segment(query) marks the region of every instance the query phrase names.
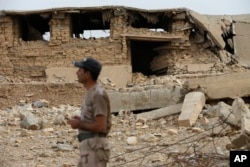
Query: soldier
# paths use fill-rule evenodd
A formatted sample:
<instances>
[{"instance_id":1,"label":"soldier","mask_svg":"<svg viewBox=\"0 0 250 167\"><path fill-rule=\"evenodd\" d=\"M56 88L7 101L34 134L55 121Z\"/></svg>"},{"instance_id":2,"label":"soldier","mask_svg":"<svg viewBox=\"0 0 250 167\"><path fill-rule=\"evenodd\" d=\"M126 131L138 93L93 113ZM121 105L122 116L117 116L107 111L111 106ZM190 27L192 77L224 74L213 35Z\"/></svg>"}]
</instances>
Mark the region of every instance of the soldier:
<instances>
[{"instance_id":1,"label":"soldier","mask_svg":"<svg viewBox=\"0 0 250 167\"><path fill-rule=\"evenodd\" d=\"M96 60L92 58L88 58L81 61L73 62L74 66L79 68L77 72L78 82L83 84L87 91L82 105L81 112L81 116L74 116L68 120L68 124L70 124L73 129L78 129L79 131L78 135L80 154L80 158L78 163L78 167L105 167L109 159L110 154L110 150L108 144L107 134L109 133L111 126L111 122L110 103L109 98L106 92L97 82L97 80L103 66Z\"/></svg>"}]
</instances>

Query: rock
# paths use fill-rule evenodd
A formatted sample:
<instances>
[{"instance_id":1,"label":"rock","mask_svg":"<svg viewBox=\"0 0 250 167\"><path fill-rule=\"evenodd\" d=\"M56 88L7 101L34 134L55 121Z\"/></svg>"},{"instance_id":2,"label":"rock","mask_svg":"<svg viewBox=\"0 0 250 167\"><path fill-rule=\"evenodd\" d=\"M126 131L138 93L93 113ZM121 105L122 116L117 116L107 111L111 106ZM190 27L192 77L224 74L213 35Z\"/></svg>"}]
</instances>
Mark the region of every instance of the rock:
<instances>
[{"instance_id":1,"label":"rock","mask_svg":"<svg viewBox=\"0 0 250 167\"><path fill-rule=\"evenodd\" d=\"M62 114L58 114L55 118L54 120L54 124L57 125L66 125L67 124L65 118L66 117Z\"/></svg>"},{"instance_id":2,"label":"rock","mask_svg":"<svg viewBox=\"0 0 250 167\"><path fill-rule=\"evenodd\" d=\"M239 148L244 147L248 149L250 148L250 143L249 145L250 139L250 112L248 108L245 104L243 100L239 98L233 102L233 106L235 114L236 114L237 111L237 119L241 118L242 119L238 121L238 123L241 122L241 131L240 135L239 135L232 140L233 145L237 148Z\"/></svg>"},{"instance_id":3,"label":"rock","mask_svg":"<svg viewBox=\"0 0 250 167\"><path fill-rule=\"evenodd\" d=\"M23 106L18 106L17 108L12 110L12 111L14 115L17 114L19 114L17 115L21 118L19 119L23 119L24 118L26 113L29 112L33 112L34 111L31 105L32 104L27 104Z\"/></svg>"},{"instance_id":4,"label":"rock","mask_svg":"<svg viewBox=\"0 0 250 167\"><path fill-rule=\"evenodd\" d=\"M134 145L138 143L137 138L138 137L133 136L132 137L128 137L127 140L127 144L130 145Z\"/></svg>"},{"instance_id":5,"label":"rock","mask_svg":"<svg viewBox=\"0 0 250 167\"><path fill-rule=\"evenodd\" d=\"M28 112L23 113L24 118L23 119L20 123L21 128L29 129L34 130L38 130L40 128L38 122L38 121L33 114L27 111Z\"/></svg>"},{"instance_id":6,"label":"rock","mask_svg":"<svg viewBox=\"0 0 250 167\"><path fill-rule=\"evenodd\" d=\"M63 151L72 151L73 149L73 147L71 145L67 144L58 144L57 146L58 150Z\"/></svg>"},{"instance_id":7,"label":"rock","mask_svg":"<svg viewBox=\"0 0 250 167\"><path fill-rule=\"evenodd\" d=\"M201 117L201 122L204 126L205 125L209 124L209 122L208 118L204 117L202 119Z\"/></svg>"},{"instance_id":8,"label":"rock","mask_svg":"<svg viewBox=\"0 0 250 167\"><path fill-rule=\"evenodd\" d=\"M23 99L19 100L19 104L17 105L23 106L28 103L27 102L26 100L21 100Z\"/></svg>"},{"instance_id":9,"label":"rock","mask_svg":"<svg viewBox=\"0 0 250 167\"><path fill-rule=\"evenodd\" d=\"M28 130L24 129L22 129L20 135L22 137L26 137L30 135L30 132Z\"/></svg>"},{"instance_id":10,"label":"rock","mask_svg":"<svg viewBox=\"0 0 250 167\"><path fill-rule=\"evenodd\" d=\"M162 85L163 84L163 80L160 78L155 78L154 80L154 84L157 85Z\"/></svg>"},{"instance_id":11,"label":"rock","mask_svg":"<svg viewBox=\"0 0 250 167\"><path fill-rule=\"evenodd\" d=\"M208 124L203 125L206 131L208 131L210 135L210 136L214 137L212 136L221 136L219 137L227 135L231 130L230 126L229 126L226 124L220 121L221 120L217 117L213 117L215 118L210 119Z\"/></svg>"},{"instance_id":12,"label":"rock","mask_svg":"<svg viewBox=\"0 0 250 167\"><path fill-rule=\"evenodd\" d=\"M61 166L64 167L72 167L74 166L70 163L68 162L66 163L65 163Z\"/></svg>"},{"instance_id":13,"label":"rock","mask_svg":"<svg viewBox=\"0 0 250 167\"><path fill-rule=\"evenodd\" d=\"M139 139L140 137L140 141L145 142L153 142L157 141L157 137L156 139L155 135L148 133L150 134L145 134L140 136Z\"/></svg>"},{"instance_id":14,"label":"rock","mask_svg":"<svg viewBox=\"0 0 250 167\"><path fill-rule=\"evenodd\" d=\"M234 114L235 118L235 125L236 123L237 127L240 127L241 125L241 120L243 116L245 116L249 118L250 120L250 111L243 100L244 99L238 98L234 100L232 106L232 113Z\"/></svg>"},{"instance_id":15,"label":"rock","mask_svg":"<svg viewBox=\"0 0 250 167\"><path fill-rule=\"evenodd\" d=\"M41 153L39 156L42 157L50 157L51 156L50 153L46 152Z\"/></svg>"},{"instance_id":16,"label":"rock","mask_svg":"<svg viewBox=\"0 0 250 167\"><path fill-rule=\"evenodd\" d=\"M247 135L243 133L244 134L241 134L233 139L232 142L232 143L234 147L234 148L238 149L244 146L248 146L250 142L250 136Z\"/></svg>"},{"instance_id":17,"label":"rock","mask_svg":"<svg viewBox=\"0 0 250 167\"><path fill-rule=\"evenodd\" d=\"M230 53L225 50L220 50L219 52L219 56L222 62L226 64L227 64L231 62L231 57L232 55Z\"/></svg>"},{"instance_id":18,"label":"rock","mask_svg":"<svg viewBox=\"0 0 250 167\"><path fill-rule=\"evenodd\" d=\"M46 128L41 130L44 132L54 132L54 128Z\"/></svg>"},{"instance_id":19,"label":"rock","mask_svg":"<svg viewBox=\"0 0 250 167\"><path fill-rule=\"evenodd\" d=\"M225 155L226 153L223 151L221 147L217 146L215 147L216 149L216 153L221 155Z\"/></svg>"},{"instance_id":20,"label":"rock","mask_svg":"<svg viewBox=\"0 0 250 167\"><path fill-rule=\"evenodd\" d=\"M40 100L32 102L32 106L33 108L37 108L48 107L49 102L45 100Z\"/></svg>"},{"instance_id":21,"label":"rock","mask_svg":"<svg viewBox=\"0 0 250 167\"><path fill-rule=\"evenodd\" d=\"M6 80L4 76L0 75L0 82L2 82Z\"/></svg>"},{"instance_id":22,"label":"rock","mask_svg":"<svg viewBox=\"0 0 250 167\"><path fill-rule=\"evenodd\" d=\"M206 115L208 118L219 117L220 114L219 113L217 110L218 104L216 106L212 106L206 109L205 109L202 111L204 115ZM231 108L231 106L228 107Z\"/></svg>"},{"instance_id":23,"label":"rock","mask_svg":"<svg viewBox=\"0 0 250 167\"><path fill-rule=\"evenodd\" d=\"M172 135L178 135L178 130L176 129L167 129L167 132Z\"/></svg>"},{"instance_id":24,"label":"rock","mask_svg":"<svg viewBox=\"0 0 250 167\"><path fill-rule=\"evenodd\" d=\"M217 111L215 112L219 113L219 118L226 123L231 125L239 127L239 125L235 118L235 116L232 111L232 107L228 105L223 102L219 102L217 106Z\"/></svg>"},{"instance_id":25,"label":"rock","mask_svg":"<svg viewBox=\"0 0 250 167\"><path fill-rule=\"evenodd\" d=\"M42 119L39 124L40 124L41 129L50 128L54 127L53 126L53 124L47 120L46 119Z\"/></svg>"},{"instance_id":26,"label":"rock","mask_svg":"<svg viewBox=\"0 0 250 167\"><path fill-rule=\"evenodd\" d=\"M75 109L74 107L73 111L74 110L72 114L74 116L80 116L81 114L81 110L79 108Z\"/></svg>"},{"instance_id":27,"label":"rock","mask_svg":"<svg viewBox=\"0 0 250 167\"><path fill-rule=\"evenodd\" d=\"M198 127L193 127L192 130L194 132L200 133L204 132L204 130Z\"/></svg>"}]
</instances>

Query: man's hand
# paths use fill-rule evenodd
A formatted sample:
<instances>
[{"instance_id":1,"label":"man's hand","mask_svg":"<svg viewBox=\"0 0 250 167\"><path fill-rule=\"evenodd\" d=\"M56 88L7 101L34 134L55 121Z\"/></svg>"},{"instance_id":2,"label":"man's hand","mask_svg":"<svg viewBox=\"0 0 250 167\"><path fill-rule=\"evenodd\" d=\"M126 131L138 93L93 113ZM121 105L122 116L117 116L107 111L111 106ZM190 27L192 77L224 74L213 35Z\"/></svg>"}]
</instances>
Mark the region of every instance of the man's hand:
<instances>
[{"instance_id":1,"label":"man's hand","mask_svg":"<svg viewBox=\"0 0 250 167\"><path fill-rule=\"evenodd\" d=\"M78 129L80 124L80 117L76 116L73 117L67 121L68 125L69 123L73 129Z\"/></svg>"}]
</instances>

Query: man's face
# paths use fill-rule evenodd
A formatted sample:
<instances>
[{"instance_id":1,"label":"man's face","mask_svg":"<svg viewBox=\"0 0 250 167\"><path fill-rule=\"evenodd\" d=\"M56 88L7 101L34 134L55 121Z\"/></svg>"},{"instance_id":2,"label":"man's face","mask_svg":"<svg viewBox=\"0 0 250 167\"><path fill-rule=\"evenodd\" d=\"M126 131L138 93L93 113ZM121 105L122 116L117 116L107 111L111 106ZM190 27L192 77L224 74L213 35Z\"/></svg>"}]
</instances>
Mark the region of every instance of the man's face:
<instances>
[{"instance_id":1,"label":"man's face","mask_svg":"<svg viewBox=\"0 0 250 167\"><path fill-rule=\"evenodd\" d=\"M88 81L89 76L89 72L84 70L83 68L79 68L76 73L78 78L78 82L83 84L86 83L87 79Z\"/></svg>"}]
</instances>

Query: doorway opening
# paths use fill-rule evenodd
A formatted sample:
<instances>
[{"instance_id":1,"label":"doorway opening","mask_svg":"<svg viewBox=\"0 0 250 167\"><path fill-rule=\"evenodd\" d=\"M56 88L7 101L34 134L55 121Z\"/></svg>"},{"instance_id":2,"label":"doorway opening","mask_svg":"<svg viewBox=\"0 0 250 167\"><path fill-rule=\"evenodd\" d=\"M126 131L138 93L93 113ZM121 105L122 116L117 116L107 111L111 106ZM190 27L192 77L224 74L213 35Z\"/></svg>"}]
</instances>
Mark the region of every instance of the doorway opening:
<instances>
[{"instance_id":1,"label":"doorway opening","mask_svg":"<svg viewBox=\"0 0 250 167\"><path fill-rule=\"evenodd\" d=\"M143 41L135 40L131 40L130 43L131 52L131 56L132 72L135 73L141 73L147 76L154 75L154 74L150 66L151 66L151 62L153 59L155 57L159 55L157 51L155 49L165 44L165 42L149 41Z\"/></svg>"}]
</instances>

